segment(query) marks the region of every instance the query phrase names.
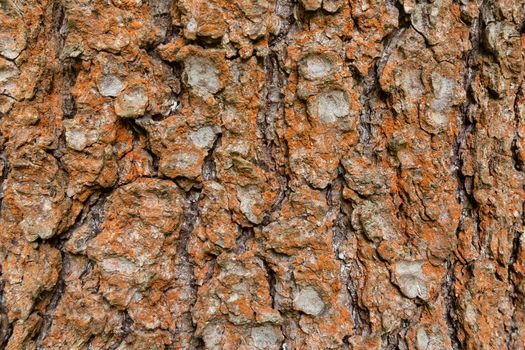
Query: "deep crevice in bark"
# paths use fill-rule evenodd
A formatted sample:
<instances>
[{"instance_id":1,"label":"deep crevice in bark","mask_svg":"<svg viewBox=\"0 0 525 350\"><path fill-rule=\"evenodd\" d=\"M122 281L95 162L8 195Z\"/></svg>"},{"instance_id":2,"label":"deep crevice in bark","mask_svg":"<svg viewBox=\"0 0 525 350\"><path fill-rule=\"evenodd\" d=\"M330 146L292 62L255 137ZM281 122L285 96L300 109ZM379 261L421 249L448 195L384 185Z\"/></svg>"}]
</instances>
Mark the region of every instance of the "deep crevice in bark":
<instances>
[{"instance_id":1,"label":"deep crevice in bark","mask_svg":"<svg viewBox=\"0 0 525 350\"><path fill-rule=\"evenodd\" d=\"M108 348L110 350L115 350L121 346L121 345L131 333L133 329L134 322L125 309L123 312L123 319L120 330L122 333L117 341Z\"/></svg>"},{"instance_id":2,"label":"deep crevice in bark","mask_svg":"<svg viewBox=\"0 0 525 350\"><path fill-rule=\"evenodd\" d=\"M53 321L53 314L57 307L65 292L66 287L65 280L69 262L69 258L67 253L64 253L62 249L59 249L61 254L62 260L62 266L59 274L59 278L51 294L51 297L49 302L41 316L42 316L43 321L37 334L35 337L36 345L36 349L39 350L42 348L42 343L47 336L51 328Z\"/></svg>"},{"instance_id":3,"label":"deep crevice in bark","mask_svg":"<svg viewBox=\"0 0 525 350\"><path fill-rule=\"evenodd\" d=\"M3 210L4 186L5 187L8 175L9 169L9 165L7 157L3 149L0 152L0 205L0 210Z\"/></svg>"},{"instance_id":4,"label":"deep crevice in bark","mask_svg":"<svg viewBox=\"0 0 525 350\"><path fill-rule=\"evenodd\" d=\"M7 314L7 310L4 304L3 300L4 286L4 282L2 272L2 265L0 265L0 348L4 348L8 341L12 333L13 328L11 323L9 321Z\"/></svg>"},{"instance_id":5,"label":"deep crevice in bark","mask_svg":"<svg viewBox=\"0 0 525 350\"><path fill-rule=\"evenodd\" d=\"M385 65L389 58L392 51L396 45L396 41L411 24L409 15L405 14L401 9L399 15L399 27L390 33L383 38L383 47L380 56L368 72L368 76L364 78L362 82L363 90L360 97L360 101L363 107L358 122L359 142L365 146L369 153L372 146L372 134L371 117L374 111L372 104L374 100L385 100L385 95L380 86L379 78ZM400 5L396 1L396 7Z\"/></svg>"},{"instance_id":6,"label":"deep crevice in bark","mask_svg":"<svg viewBox=\"0 0 525 350\"><path fill-rule=\"evenodd\" d=\"M221 145L222 133L218 133L211 148L208 152L204 159L202 169L202 175L203 179L207 181L216 179L217 175L215 160L215 154L217 150Z\"/></svg>"},{"instance_id":7,"label":"deep crevice in bark","mask_svg":"<svg viewBox=\"0 0 525 350\"><path fill-rule=\"evenodd\" d=\"M522 160L519 155L520 150L518 147L518 143L521 138L518 131L519 129L521 116L520 115L520 102L523 98L523 82L521 82L517 92L515 96L514 105L515 124L516 134L513 140L511 147L513 165L516 171L524 171L524 165Z\"/></svg>"},{"instance_id":8,"label":"deep crevice in bark","mask_svg":"<svg viewBox=\"0 0 525 350\"><path fill-rule=\"evenodd\" d=\"M455 263L450 263L450 265L442 288L442 292L445 300L445 320L447 325L452 346L454 350L462 350L465 348L460 340L459 341L458 333L461 326L460 326L456 312L458 304L456 300L454 288L455 278L454 273Z\"/></svg>"},{"instance_id":9,"label":"deep crevice in bark","mask_svg":"<svg viewBox=\"0 0 525 350\"><path fill-rule=\"evenodd\" d=\"M186 271L185 275L190 279L185 282L190 284L193 291L193 300L189 311L190 315L185 315L188 323L191 323L192 329L191 331L195 338L196 327L191 317L191 311L194 306L197 299L197 293L198 287L195 276L193 271L194 267L193 259L187 249L188 242L193 231L197 223L197 219L199 216L199 202L201 195L201 190L192 189L187 194L187 199L182 221L182 225L180 230L177 248L177 254L181 257L179 269Z\"/></svg>"},{"instance_id":10,"label":"deep crevice in bark","mask_svg":"<svg viewBox=\"0 0 525 350\"><path fill-rule=\"evenodd\" d=\"M269 289L269 293L272 301L271 306L274 310L278 310L276 308L276 299L275 301L276 293L276 274L275 272L270 265L265 259L261 257L262 262L265 269L266 278L268 283Z\"/></svg>"}]
</instances>

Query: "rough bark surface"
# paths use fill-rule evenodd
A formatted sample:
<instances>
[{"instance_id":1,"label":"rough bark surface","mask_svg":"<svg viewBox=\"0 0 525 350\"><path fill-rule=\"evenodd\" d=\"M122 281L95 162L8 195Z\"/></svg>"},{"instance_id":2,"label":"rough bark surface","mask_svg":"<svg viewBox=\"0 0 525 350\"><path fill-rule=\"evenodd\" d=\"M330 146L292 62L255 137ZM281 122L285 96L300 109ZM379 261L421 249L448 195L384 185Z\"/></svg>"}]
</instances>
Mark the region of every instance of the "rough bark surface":
<instances>
[{"instance_id":1,"label":"rough bark surface","mask_svg":"<svg viewBox=\"0 0 525 350\"><path fill-rule=\"evenodd\" d=\"M525 243L524 230L525 172L525 85L524 80L525 0L0 0L0 349L448 349L525 349Z\"/></svg>"}]
</instances>

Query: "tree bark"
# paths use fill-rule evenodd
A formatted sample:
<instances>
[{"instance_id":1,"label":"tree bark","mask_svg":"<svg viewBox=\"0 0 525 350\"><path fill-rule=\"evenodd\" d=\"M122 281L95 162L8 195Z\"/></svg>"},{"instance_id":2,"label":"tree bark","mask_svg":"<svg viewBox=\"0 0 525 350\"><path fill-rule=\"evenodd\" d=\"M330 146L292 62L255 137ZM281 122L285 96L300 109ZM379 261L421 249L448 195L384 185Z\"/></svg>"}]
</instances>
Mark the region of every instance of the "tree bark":
<instances>
[{"instance_id":1,"label":"tree bark","mask_svg":"<svg viewBox=\"0 0 525 350\"><path fill-rule=\"evenodd\" d=\"M525 349L525 213L525 97L524 90L525 0L0 0L0 349Z\"/></svg>"}]
</instances>

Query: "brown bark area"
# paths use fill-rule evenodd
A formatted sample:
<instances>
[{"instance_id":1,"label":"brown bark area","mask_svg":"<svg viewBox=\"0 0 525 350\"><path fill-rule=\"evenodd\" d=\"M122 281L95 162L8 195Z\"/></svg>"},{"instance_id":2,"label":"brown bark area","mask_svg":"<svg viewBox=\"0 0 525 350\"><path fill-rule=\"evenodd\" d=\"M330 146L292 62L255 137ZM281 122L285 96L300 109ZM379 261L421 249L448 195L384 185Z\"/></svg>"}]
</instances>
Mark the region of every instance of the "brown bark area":
<instances>
[{"instance_id":1,"label":"brown bark area","mask_svg":"<svg viewBox=\"0 0 525 350\"><path fill-rule=\"evenodd\" d=\"M524 227L525 98L524 87L525 0L0 0L0 349L525 349L525 272Z\"/></svg>"}]
</instances>

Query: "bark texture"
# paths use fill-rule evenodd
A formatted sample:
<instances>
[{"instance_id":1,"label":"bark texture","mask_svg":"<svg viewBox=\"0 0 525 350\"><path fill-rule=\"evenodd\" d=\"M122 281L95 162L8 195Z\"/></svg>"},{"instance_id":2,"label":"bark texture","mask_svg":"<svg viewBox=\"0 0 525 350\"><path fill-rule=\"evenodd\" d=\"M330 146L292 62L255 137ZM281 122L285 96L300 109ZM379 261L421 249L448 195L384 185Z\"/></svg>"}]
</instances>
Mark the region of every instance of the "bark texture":
<instances>
[{"instance_id":1,"label":"bark texture","mask_svg":"<svg viewBox=\"0 0 525 350\"><path fill-rule=\"evenodd\" d=\"M525 349L525 248L524 227L525 99L524 88L525 0L0 0L0 349L398 349L402 350Z\"/></svg>"}]
</instances>

